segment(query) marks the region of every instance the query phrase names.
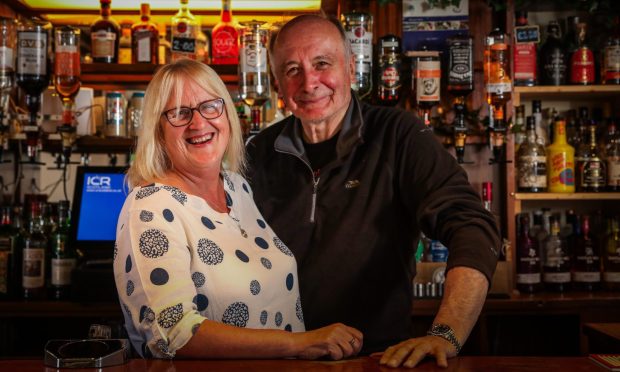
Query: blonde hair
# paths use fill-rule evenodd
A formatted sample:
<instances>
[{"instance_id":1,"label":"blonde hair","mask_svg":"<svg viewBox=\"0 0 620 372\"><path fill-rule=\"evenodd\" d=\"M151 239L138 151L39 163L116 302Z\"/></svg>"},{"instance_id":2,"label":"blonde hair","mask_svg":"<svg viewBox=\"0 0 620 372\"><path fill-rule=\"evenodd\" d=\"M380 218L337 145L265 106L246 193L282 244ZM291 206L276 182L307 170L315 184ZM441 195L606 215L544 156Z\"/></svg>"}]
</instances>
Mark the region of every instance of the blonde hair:
<instances>
[{"instance_id":1,"label":"blonde hair","mask_svg":"<svg viewBox=\"0 0 620 372\"><path fill-rule=\"evenodd\" d=\"M172 164L164 146L162 125L169 125L161 115L173 93L176 99L176 107L180 106L185 83L191 80L201 87L210 95L223 98L230 128L231 135L224 154L222 167L233 172L243 173L245 166L245 149L243 143L242 132L233 101L225 85L214 70L205 64L190 59L183 59L174 63L166 65L159 69L147 87L143 107L145 107L141 119L141 133L138 139L136 147L135 158L127 173L127 183L132 187L164 178L167 172L172 168Z\"/></svg>"}]
</instances>

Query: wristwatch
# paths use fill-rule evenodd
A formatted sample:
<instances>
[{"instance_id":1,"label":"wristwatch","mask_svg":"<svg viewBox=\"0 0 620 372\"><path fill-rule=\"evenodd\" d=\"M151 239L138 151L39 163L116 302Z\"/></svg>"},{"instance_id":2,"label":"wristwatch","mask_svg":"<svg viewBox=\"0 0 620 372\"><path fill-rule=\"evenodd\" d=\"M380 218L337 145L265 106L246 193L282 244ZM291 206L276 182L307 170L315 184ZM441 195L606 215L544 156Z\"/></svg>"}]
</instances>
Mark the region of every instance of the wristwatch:
<instances>
[{"instance_id":1,"label":"wristwatch","mask_svg":"<svg viewBox=\"0 0 620 372\"><path fill-rule=\"evenodd\" d=\"M453 330L450 326L441 323L433 324L427 333L429 335L440 337L448 341L455 347L457 354L459 353L462 347L455 334Z\"/></svg>"}]
</instances>

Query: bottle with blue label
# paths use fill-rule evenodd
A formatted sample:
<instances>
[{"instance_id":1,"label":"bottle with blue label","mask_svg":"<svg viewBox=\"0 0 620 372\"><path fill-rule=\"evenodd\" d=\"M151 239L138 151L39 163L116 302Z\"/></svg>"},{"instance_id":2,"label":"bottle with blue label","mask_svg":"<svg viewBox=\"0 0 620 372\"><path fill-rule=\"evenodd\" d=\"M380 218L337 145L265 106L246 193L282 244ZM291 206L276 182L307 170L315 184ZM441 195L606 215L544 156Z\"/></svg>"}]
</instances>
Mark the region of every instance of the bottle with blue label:
<instances>
[{"instance_id":1,"label":"bottle with blue label","mask_svg":"<svg viewBox=\"0 0 620 372\"><path fill-rule=\"evenodd\" d=\"M432 240L431 243L431 254L432 262L446 262L447 260L448 254L448 250L440 241L436 240Z\"/></svg>"}]
</instances>

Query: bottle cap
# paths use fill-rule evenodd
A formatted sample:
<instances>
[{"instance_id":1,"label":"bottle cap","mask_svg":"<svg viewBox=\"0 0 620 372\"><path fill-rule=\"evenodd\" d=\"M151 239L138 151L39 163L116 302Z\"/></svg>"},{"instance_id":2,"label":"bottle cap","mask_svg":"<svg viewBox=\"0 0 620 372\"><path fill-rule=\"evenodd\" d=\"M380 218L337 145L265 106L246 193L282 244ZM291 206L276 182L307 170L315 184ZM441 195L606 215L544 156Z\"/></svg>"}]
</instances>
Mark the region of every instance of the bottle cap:
<instances>
[{"instance_id":1,"label":"bottle cap","mask_svg":"<svg viewBox=\"0 0 620 372\"><path fill-rule=\"evenodd\" d=\"M379 45L383 54L390 53L400 53L401 49L401 42L400 38L394 35L389 34L384 36L379 39Z\"/></svg>"}]
</instances>

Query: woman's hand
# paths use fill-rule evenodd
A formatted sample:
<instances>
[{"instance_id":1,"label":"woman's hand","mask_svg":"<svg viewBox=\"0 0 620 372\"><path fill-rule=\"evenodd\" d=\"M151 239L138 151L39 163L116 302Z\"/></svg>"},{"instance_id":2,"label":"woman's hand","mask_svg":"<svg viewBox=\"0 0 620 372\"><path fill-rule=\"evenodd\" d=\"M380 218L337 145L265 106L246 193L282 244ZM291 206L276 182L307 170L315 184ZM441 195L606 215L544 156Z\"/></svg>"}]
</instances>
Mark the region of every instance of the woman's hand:
<instances>
[{"instance_id":1,"label":"woman's hand","mask_svg":"<svg viewBox=\"0 0 620 372\"><path fill-rule=\"evenodd\" d=\"M297 356L301 359L315 359L326 356L333 360L337 360L356 355L361 350L363 343L363 334L358 330L340 323L336 323L328 326L311 331L292 334L296 337L295 342L299 350Z\"/></svg>"}]
</instances>

